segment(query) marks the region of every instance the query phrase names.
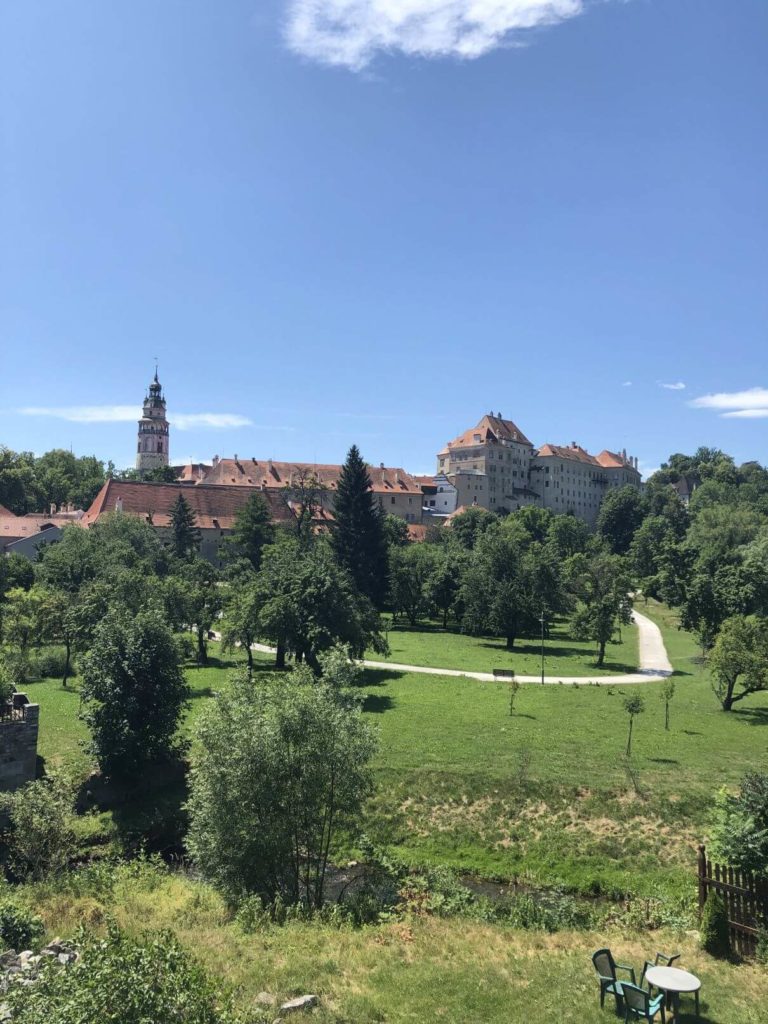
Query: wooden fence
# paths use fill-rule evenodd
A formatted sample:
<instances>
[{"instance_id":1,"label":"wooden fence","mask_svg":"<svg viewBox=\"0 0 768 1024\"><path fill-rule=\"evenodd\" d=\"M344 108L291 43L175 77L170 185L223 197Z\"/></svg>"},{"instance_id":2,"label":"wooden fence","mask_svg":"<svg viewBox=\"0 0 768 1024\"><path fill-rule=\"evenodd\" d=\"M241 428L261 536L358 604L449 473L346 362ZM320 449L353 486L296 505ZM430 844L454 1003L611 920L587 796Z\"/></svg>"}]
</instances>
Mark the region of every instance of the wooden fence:
<instances>
[{"instance_id":1,"label":"wooden fence","mask_svg":"<svg viewBox=\"0 0 768 1024\"><path fill-rule=\"evenodd\" d=\"M698 856L698 888L700 913L710 891L718 892L724 900L728 914L732 949L741 955L748 956L754 955L759 931L768 926L768 880L734 868L713 863L707 858L705 846L700 845Z\"/></svg>"}]
</instances>

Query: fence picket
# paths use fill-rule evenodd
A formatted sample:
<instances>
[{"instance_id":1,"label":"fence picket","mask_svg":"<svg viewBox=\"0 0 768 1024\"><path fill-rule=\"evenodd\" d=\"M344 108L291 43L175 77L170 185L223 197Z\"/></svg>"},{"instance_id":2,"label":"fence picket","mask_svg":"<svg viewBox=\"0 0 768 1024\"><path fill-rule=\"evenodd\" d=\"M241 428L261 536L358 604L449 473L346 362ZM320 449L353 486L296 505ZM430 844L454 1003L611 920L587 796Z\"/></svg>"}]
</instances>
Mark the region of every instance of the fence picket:
<instances>
[{"instance_id":1,"label":"fence picket","mask_svg":"<svg viewBox=\"0 0 768 1024\"><path fill-rule=\"evenodd\" d=\"M727 909L732 947L736 952L746 956L755 954L759 930L768 926L768 879L728 865L713 864L706 855L706 848L700 844L698 852L698 872L699 904L701 911L710 892L717 892L722 896Z\"/></svg>"}]
</instances>

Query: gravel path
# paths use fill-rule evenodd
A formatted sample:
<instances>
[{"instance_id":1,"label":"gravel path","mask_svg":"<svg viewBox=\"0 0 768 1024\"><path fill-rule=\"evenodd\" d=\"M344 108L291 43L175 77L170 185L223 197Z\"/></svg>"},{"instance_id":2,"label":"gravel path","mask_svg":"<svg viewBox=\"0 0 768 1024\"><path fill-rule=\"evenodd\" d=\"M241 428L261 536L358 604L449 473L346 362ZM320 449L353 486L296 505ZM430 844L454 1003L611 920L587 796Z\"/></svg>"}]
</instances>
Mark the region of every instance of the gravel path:
<instances>
[{"instance_id":1,"label":"gravel path","mask_svg":"<svg viewBox=\"0 0 768 1024\"><path fill-rule=\"evenodd\" d=\"M632 617L638 628L639 666L638 672L620 675L571 676L545 676L543 683L553 685L563 684L591 685L638 684L661 681L673 672L659 627L648 618L634 609ZM464 677L482 681L494 681L493 673L419 666L383 661L366 660L362 663L365 667L441 676ZM541 675L529 676L516 675L516 679L522 683L541 683ZM266 653L274 653L274 649L264 644L254 644L252 649Z\"/></svg>"}]
</instances>

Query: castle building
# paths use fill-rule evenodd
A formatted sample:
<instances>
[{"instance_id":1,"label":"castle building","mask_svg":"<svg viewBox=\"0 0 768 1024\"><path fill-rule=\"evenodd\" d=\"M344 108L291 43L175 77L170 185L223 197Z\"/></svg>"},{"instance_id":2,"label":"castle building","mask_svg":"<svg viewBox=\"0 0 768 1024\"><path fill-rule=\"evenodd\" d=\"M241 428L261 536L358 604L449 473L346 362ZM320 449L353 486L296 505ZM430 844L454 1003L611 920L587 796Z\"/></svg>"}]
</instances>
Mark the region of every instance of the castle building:
<instances>
[{"instance_id":1,"label":"castle building","mask_svg":"<svg viewBox=\"0 0 768 1024\"><path fill-rule=\"evenodd\" d=\"M530 504L550 509L556 513L573 513L594 528L602 499L609 489L629 485L639 489L641 482L637 459L627 455L605 450L595 457L574 442L567 446L544 444L537 450L513 421L492 413L483 417L476 427L466 431L447 445L438 455L438 474L444 474L457 490L458 508L473 505L500 512L511 512Z\"/></svg>"},{"instance_id":2,"label":"castle building","mask_svg":"<svg viewBox=\"0 0 768 1024\"><path fill-rule=\"evenodd\" d=\"M144 400L142 417L138 423L138 437L136 467L139 473L169 465L169 426L166 415L166 400L156 371Z\"/></svg>"}]
</instances>

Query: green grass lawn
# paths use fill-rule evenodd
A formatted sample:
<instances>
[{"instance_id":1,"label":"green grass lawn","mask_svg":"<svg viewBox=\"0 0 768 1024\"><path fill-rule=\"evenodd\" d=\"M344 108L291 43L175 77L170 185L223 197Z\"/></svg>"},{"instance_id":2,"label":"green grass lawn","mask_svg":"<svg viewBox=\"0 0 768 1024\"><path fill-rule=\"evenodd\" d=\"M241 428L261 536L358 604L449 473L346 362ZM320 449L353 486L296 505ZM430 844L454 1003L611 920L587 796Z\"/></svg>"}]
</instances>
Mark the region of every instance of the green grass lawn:
<instances>
[{"instance_id":1,"label":"green grass lawn","mask_svg":"<svg viewBox=\"0 0 768 1024\"><path fill-rule=\"evenodd\" d=\"M537 639L519 639L512 651L507 651L504 640L499 638L471 637L452 630L445 630L435 621L412 628L404 625L390 626L387 633L391 653L385 658L371 651L365 656L371 660L386 660L401 664L485 672L501 669L512 669L519 675L538 675L541 670L541 642ZM638 655L637 628L633 625L622 628L622 642L607 645L604 667L597 669L595 645L590 642L572 640L564 623L556 623L545 643L545 675L574 676L588 676L602 674L621 674L634 671L637 667Z\"/></svg>"},{"instance_id":2,"label":"green grass lawn","mask_svg":"<svg viewBox=\"0 0 768 1024\"><path fill-rule=\"evenodd\" d=\"M563 884L582 890L680 890L688 886L695 861L695 846L706 834L714 796L722 785L735 785L745 770L768 765L768 693L755 694L727 715L718 708L693 638L677 629L675 614L652 602L638 607L661 624L676 672L670 731L666 733L660 683L620 686L524 685L518 693L514 716L509 716L509 689L506 683L404 673L386 669L366 670L361 688L366 712L380 730L380 749L376 760L377 792L369 807L365 829L412 862L441 862L484 877L525 877L542 884ZM50 763L84 760L85 725L77 718L79 698L76 687L66 692L54 681L29 685L29 696L41 704L40 754ZM211 693L226 686L234 661L218 657L218 645L211 644L211 667L186 670L194 694L184 727L188 733ZM628 719L621 702L628 693L643 695L646 710L635 722L630 771L625 760ZM451 636L442 639L475 644L471 638ZM271 659L266 655L261 664L268 673Z\"/></svg>"},{"instance_id":3,"label":"green grass lawn","mask_svg":"<svg viewBox=\"0 0 768 1024\"><path fill-rule=\"evenodd\" d=\"M174 874L159 878L150 872L123 871L111 891L88 892L78 885L68 891L51 884L30 889L28 895L45 922L47 935L71 935L82 922L100 929L110 916L130 932L170 928L211 973L232 991L246 1019L260 1009L256 996L266 991L277 1003L308 991L319 995L320 1005L311 1018L319 1024L361 1024L442 1021L460 1024L526 1024L533 1021L558 1021L570 1024L616 1021L613 1003L600 1012L597 983L590 958L593 950L609 944L619 962L633 964L639 975L644 959L653 957L657 949L682 953L681 965L702 979L701 1024L756 1024L763 1021L768 993L768 974L762 966L717 961L700 951L694 936L676 931L638 932L611 926L600 932L561 931L554 934L523 930L466 919L417 916L360 929L296 923L244 933L234 922L219 898L208 886ZM685 1001L682 1022L693 1021L693 1003Z\"/></svg>"}]
</instances>

